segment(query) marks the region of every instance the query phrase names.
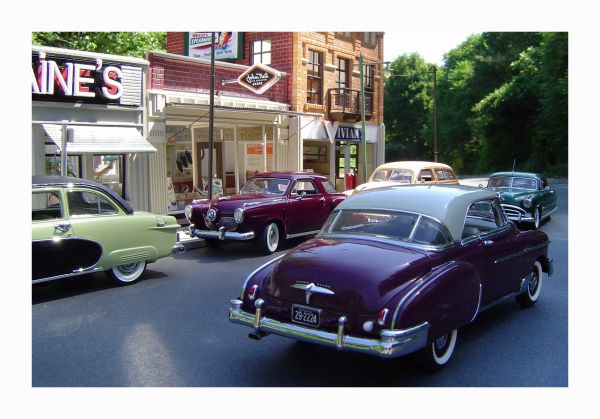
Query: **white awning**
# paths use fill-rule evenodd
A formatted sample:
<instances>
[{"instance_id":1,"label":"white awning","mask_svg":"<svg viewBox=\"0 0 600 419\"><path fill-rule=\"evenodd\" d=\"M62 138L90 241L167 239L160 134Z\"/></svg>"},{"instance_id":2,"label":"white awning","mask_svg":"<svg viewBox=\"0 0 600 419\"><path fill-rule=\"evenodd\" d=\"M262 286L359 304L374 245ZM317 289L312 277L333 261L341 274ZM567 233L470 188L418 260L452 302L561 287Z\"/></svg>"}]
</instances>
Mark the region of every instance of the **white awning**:
<instances>
[{"instance_id":1,"label":"white awning","mask_svg":"<svg viewBox=\"0 0 600 419\"><path fill-rule=\"evenodd\" d=\"M71 154L88 153L109 154L138 153L145 153L156 152L156 150L139 132L135 127L84 126L82 125L67 125L67 152ZM54 124L42 124L43 127L47 134L57 146L61 150L61 142L62 126Z\"/></svg>"}]
</instances>

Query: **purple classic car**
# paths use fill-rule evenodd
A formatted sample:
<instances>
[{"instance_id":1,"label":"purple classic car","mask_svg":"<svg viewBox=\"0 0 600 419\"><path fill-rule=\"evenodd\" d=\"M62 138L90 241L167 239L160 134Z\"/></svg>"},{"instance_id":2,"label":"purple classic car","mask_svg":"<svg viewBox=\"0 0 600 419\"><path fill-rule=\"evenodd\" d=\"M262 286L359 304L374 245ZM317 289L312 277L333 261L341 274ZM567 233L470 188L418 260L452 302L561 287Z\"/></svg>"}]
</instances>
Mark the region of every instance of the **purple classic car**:
<instances>
[{"instance_id":1,"label":"purple classic car","mask_svg":"<svg viewBox=\"0 0 600 419\"><path fill-rule=\"evenodd\" d=\"M475 320L481 311L503 298L513 296L523 306L531 306L539 299L544 273L552 275L552 260L547 257L549 239L542 231L522 231L506 218L496 193L485 189L454 185L416 186L375 189L354 195L337 206L317 236L263 265L248 276L243 285L241 297L231 300L229 320L252 328L251 338L258 340L270 333L345 350L391 358L411 353L428 369L437 370L449 363L457 341L457 330Z\"/></svg>"},{"instance_id":2,"label":"purple classic car","mask_svg":"<svg viewBox=\"0 0 600 419\"><path fill-rule=\"evenodd\" d=\"M190 231L192 235L204 239L209 247L215 247L223 240L254 240L267 255L275 252L282 238L291 238L318 233L331 212L346 196L342 193L338 193L327 177L313 173L293 172L270 172L256 175L247 181L238 194L213 200L198 200L185 208L185 214L190 223Z\"/></svg>"}]
</instances>

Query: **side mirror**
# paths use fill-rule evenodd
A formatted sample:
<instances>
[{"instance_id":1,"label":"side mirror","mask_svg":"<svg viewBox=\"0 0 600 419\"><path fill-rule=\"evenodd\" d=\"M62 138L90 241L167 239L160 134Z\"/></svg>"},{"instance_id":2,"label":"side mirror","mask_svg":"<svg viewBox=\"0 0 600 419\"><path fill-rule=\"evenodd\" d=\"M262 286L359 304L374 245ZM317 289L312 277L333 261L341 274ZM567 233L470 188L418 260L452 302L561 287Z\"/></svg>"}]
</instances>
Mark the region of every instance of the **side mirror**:
<instances>
[{"instance_id":1,"label":"side mirror","mask_svg":"<svg viewBox=\"0 0 600 419\"><path fill-rule=\"evenodd\" d=\"M483 188L483 185L480 183L478 186L478 187Z\"/></svg>"}]
</instances>

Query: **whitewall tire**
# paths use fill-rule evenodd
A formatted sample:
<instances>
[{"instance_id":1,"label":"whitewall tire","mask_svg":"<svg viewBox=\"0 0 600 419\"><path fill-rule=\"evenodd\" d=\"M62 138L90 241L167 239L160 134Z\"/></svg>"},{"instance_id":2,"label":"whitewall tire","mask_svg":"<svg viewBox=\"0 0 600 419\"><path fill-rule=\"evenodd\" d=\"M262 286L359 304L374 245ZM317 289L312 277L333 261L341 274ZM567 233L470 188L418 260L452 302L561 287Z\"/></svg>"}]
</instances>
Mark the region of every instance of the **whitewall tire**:
<instances>
[{"instance_id":1,"label":"whitewall tire","mask_svg":"<svg viewBox=\"0 0 600 419\"><path fill-rule=\"evenodd\" d=\"M146 267L146 261L141 261L133 263L121 265L114 267L106 272L110 278L120 285L126 285L131 284L137 281L142 275L145 271Z\"/></svg>"},{"instance_id":2,"label":"whitewall tire","mask_svg":"<svg viewBox=\"0 0 600 419\"><path fill-rule=\"evenodd\" d=\"M259 242L260 247L262 251L266 254L270 254L274 253L277 249L279 245L280 239L280 231L279 227L276 222L271 222L265 226L261 235Z\"/></svg>"},{"instance_id":3,"label":"whitewall tire","mask_svg":"<svg viewBox=\"0 0 600 419\"><path fill-rule=\"evenodd\" d=\"M450 362L456 346L457 338L457 329L456 329L447 334L436 339L424 348L419 351L415 354L417 359L423 368L432 372L438 371L445 367Z\"/></svg>"},{"instance_id":4,"label":"whitewall tire","mask_svg":"<svg viewBox=\"0 0 600 419\"><path fill-rule=\"evenodd\" d=\"M531 280L528 283L526 291L516 297L517 302L524 307L530 307L534 305L539 298L541 292L543 280L543 273L541 265L539 261L535 261L532 272L533 276Z\"/></svg>"}]
</instances>

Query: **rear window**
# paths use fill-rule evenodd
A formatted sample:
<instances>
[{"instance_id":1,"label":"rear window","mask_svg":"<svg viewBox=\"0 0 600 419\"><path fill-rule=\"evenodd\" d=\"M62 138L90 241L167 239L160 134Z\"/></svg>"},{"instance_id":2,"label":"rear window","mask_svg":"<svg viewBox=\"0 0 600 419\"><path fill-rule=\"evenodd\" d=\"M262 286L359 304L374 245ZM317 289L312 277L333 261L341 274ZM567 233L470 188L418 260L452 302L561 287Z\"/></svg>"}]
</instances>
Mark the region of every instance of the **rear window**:
<instances>
[{"instance_id":1,"label":"rear window","mask_svg":"<svg viewBox=\"0 0 600 419\"><path fill-rule=\"evenodd\" d=\"M321 183L326 193L333 194L338 192L330 181L325 180L321 182Z\"/></svg>"},{"instance_id":2,"label":"rear window","mask_svg":"<svg viewBox=\"0 0 600 419\"><path fill-rule=\"evenodd\" d=\"M454 180L455 178L454 174L450 170L446 169L437 169L435 170L438 180L442 181L447 180Z\"/></svg>"},{"instance_id":3,"label":"rear window","mask_svg":"<svg viewBox=\"0 0 600 419\"><path fill-rule=\"evenodd\" d=\"M334 234L370 236L419 244L434 246L444 245L452 242L445 228L436 221L425 216L399 211L355 210L342 210L333 213L323 229L322 235Z\"/></svg>"}]
</instances>

